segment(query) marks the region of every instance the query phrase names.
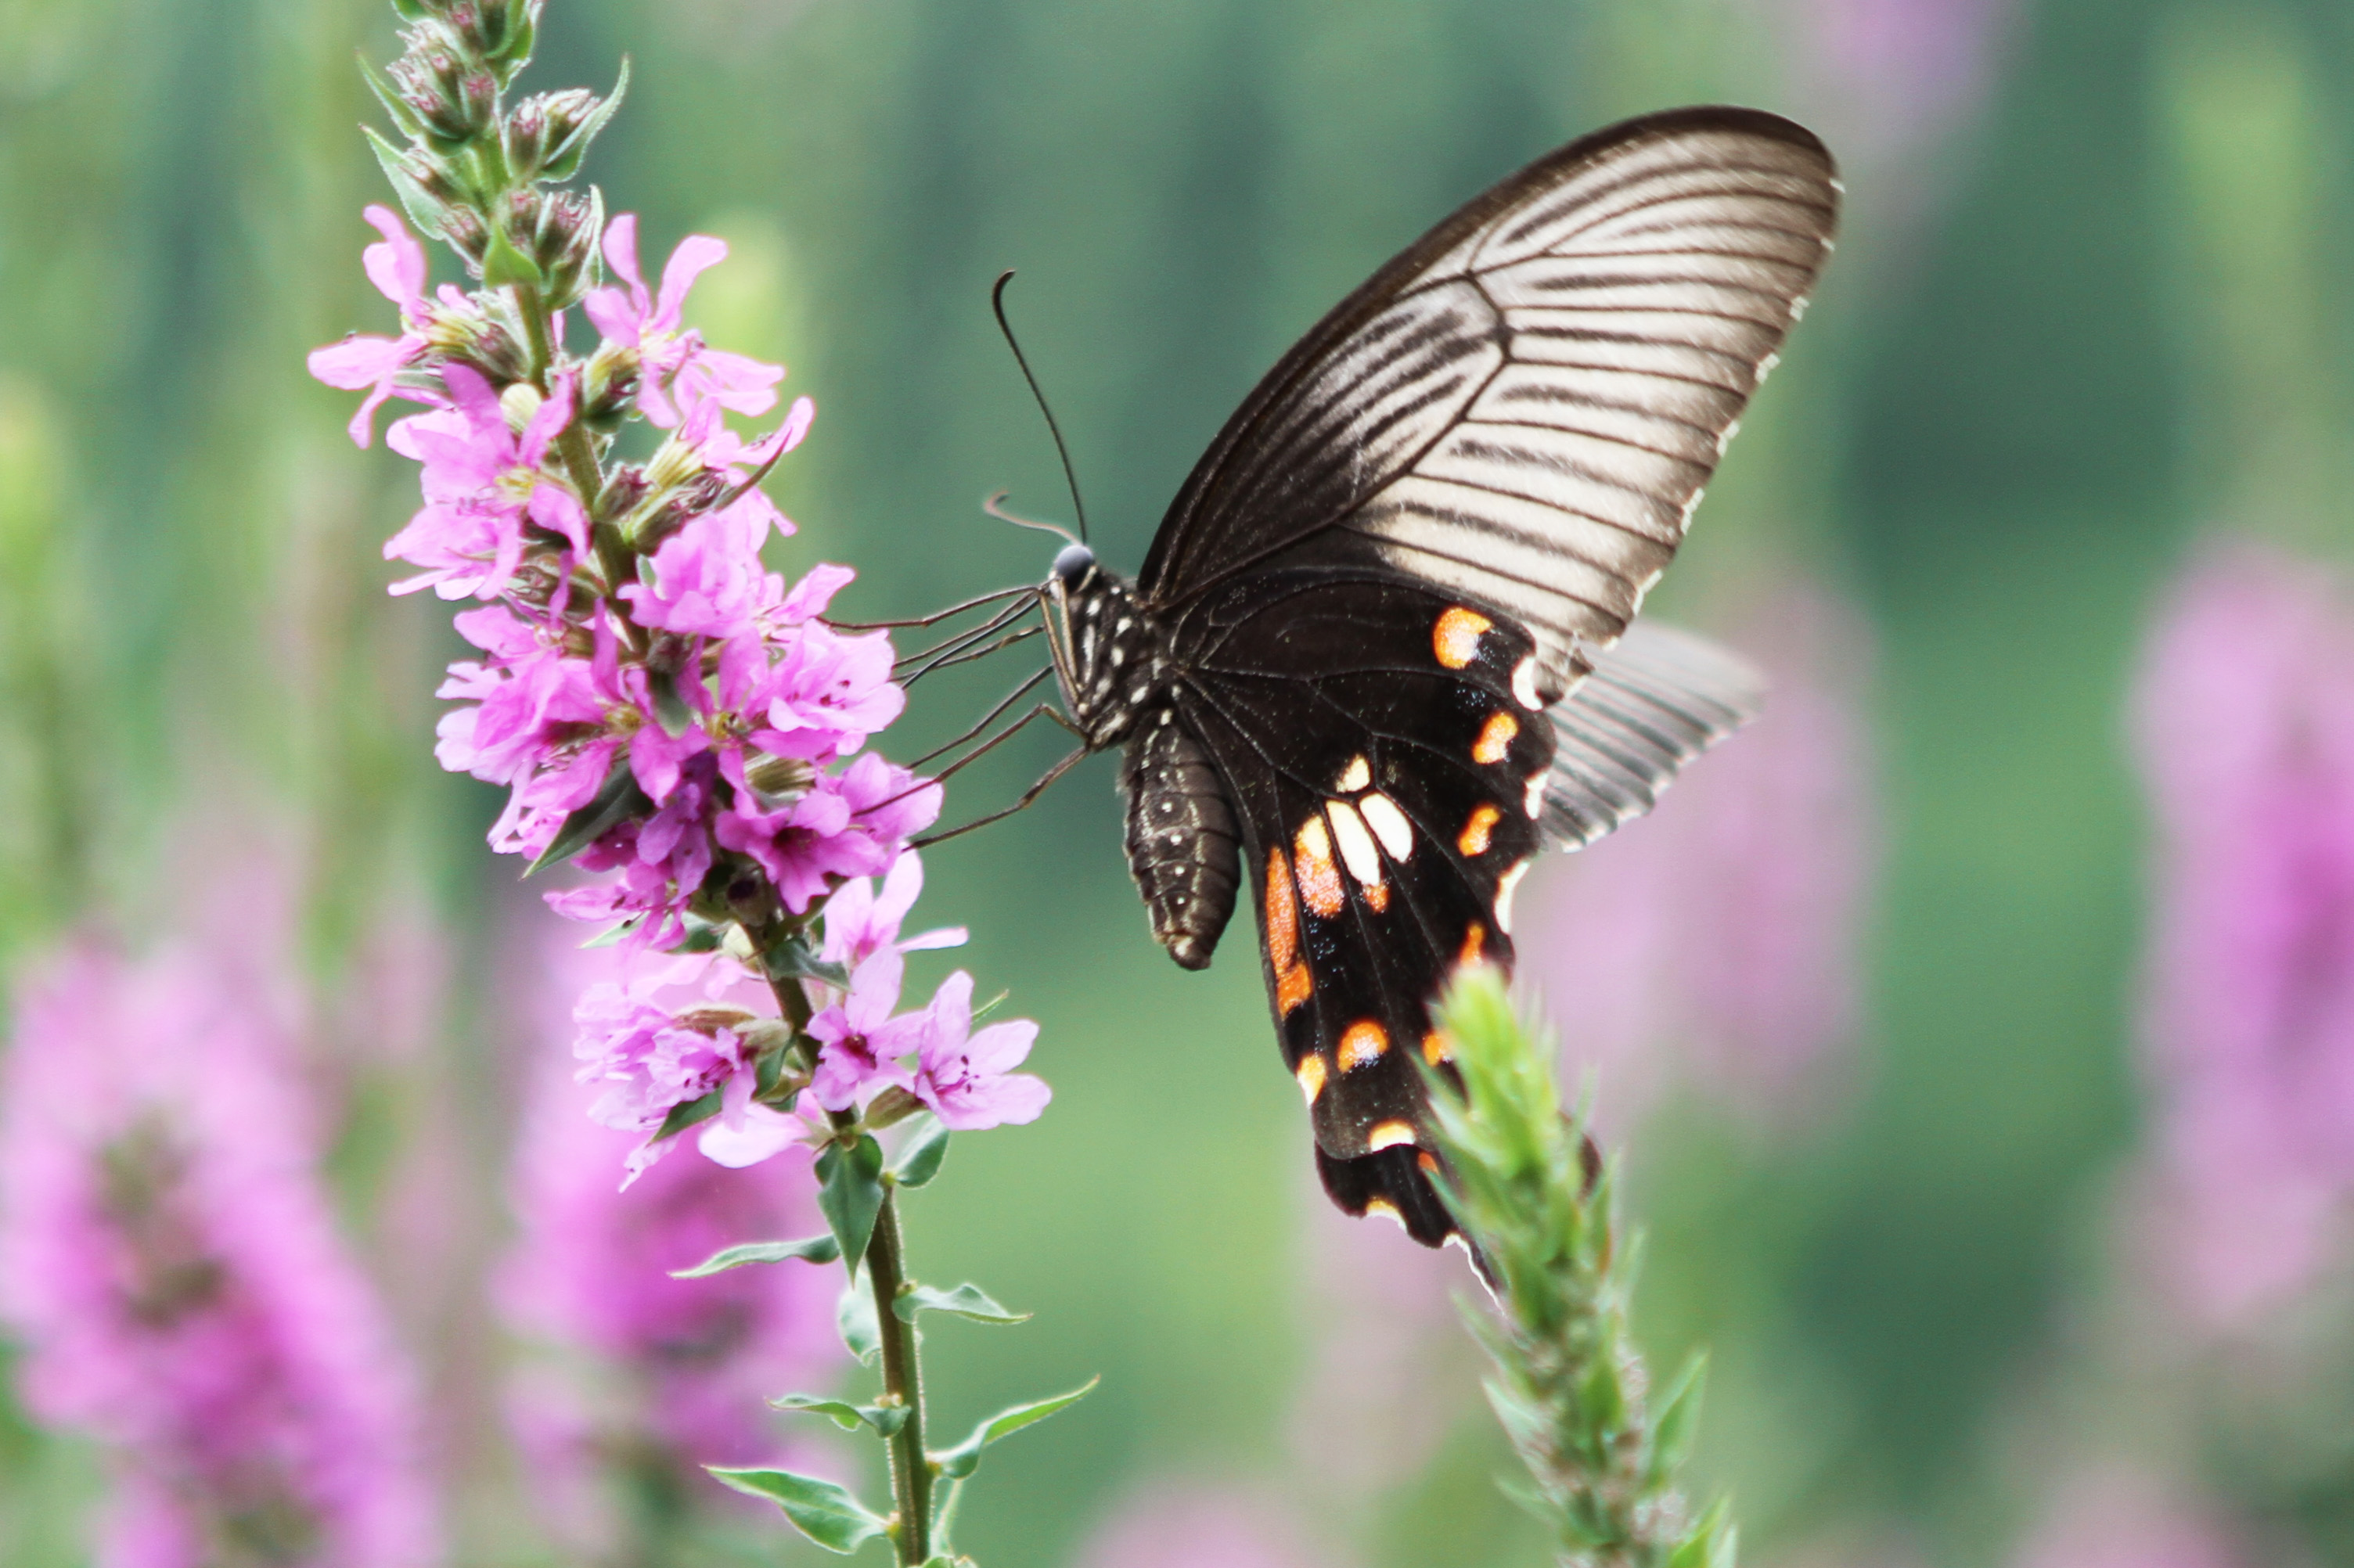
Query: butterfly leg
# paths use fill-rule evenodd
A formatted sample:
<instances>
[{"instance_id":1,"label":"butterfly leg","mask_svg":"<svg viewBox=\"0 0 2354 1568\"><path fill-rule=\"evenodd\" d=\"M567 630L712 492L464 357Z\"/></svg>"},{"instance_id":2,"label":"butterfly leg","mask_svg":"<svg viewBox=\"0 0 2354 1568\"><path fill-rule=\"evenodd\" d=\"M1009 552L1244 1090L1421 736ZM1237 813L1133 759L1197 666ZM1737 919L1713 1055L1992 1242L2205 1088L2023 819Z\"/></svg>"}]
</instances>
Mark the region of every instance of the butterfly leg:
<instances>
[{"instance_id":1,"label":"butterfly leg","mask_svg":"<svg viewBox=\"0 0 2354 1568\"><path fill-rule=\"evenodd\" d=\"M1028 807L1048 788L1089 755L1089 748L1083 745L1066 756L1035 782L1012 805L953 829L908 841L913 848L925 848L1004 819ZM1042 710L1053 712L1041 704Z\"/></svg>"},{"instance_id":2,"label":"butterfly leg","mask_svg":"<svg viewBox=\"0 0 2354 1568\"><path fill-rule=\"evenodd\" d=\"M993 706L982 718L958 737L913 760L908 766L918 768L939 757L971 741L983 733L1009 708L1053 672L1049 665L1040 669Z\"/></svg>"}]
</instances>

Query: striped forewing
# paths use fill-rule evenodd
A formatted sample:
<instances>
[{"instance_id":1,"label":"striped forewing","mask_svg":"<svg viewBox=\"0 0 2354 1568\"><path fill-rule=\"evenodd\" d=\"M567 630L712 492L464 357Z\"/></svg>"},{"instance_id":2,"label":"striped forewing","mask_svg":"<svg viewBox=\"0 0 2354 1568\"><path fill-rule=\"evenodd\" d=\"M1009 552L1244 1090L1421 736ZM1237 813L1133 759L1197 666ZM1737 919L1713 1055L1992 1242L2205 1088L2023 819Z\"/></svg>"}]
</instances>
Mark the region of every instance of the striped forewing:
<instances>
[{"instance_id":1,"label":"striped forewing","mask_svg":"<svg viewBox=\"0 0 2354 1568\"><path fill-rule=\"evenodd\" d=\"M1156 605L1183 606L1213 585L1258 565L1378 563L1514 617L1536 638L1545 696L1561 695L1622 632L1674 551L1740 414L1799 313L1831 245L1840 191L1829 154L1803 128L1754 111L1681 111L1616 127L1540 161L1440 225L1321 322L1244 403L1172 507L1140 584Z\"/></svg>"}]
</instances>

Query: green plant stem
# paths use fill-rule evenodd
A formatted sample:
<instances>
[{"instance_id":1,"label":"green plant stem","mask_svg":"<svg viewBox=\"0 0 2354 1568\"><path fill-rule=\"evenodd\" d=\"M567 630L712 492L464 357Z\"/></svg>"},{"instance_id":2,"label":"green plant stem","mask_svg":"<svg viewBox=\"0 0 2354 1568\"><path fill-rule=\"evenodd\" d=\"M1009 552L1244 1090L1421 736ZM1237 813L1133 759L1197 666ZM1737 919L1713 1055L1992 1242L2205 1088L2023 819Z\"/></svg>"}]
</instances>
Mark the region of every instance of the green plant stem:
<instances>
[{"instance_id":1,"label":"green plant stem","mask_svg":"<svg viewBox=\"0 0 2354 1568\"><path fill-rule=\"evenodd\" d=\"M893 1491L899 1521L896 1543L900 1563L912 1568L928 1559L933 1475L924 1446L923 1391L915 1325L900 1319L894 1308L905 1280L903 1238L896 1211L896 1192L887 1186L864 1258L876 1309L886 1398L907 1410L907 1422L888 1443Z\"/></svg>"},{"instance_id":2,"label":"green plant stem","mask_svg":"<svg viewBox=\"0 0 2354 1568\"><path fill-rule=\"evenodd\" d=\"M603 486L603 476L586 429L576 417L557 435L556 449L581 504L589 518L593 548L608 590L616 590L635 577L630 550L613 524L599 515L599 503ZM517 283L515 291L531 352L534 383L544 397L549 392L555 352L548 314L537 287ZM613 607L618 632L634 647L637 634L616 602Z\"/></svg>"},{"instance_id":3,"label":"green plant stem","mask_svg":"<svg viewBox=\"0 0 2354 1568\"><path fill-rule=\"evenodd\" d=\"M886 1444L895 1509L899 1521L895 1548L905 1568L916 1568L929 1558L933 1473L924 1442L925 1422L919 1351L916 1326L898 1318L894 1307L907 1281L904 1238L896 1209L896 1192L887 1182L864 1259L875 1304L886 1404L897 1404L908 1412L905 1424ZM780 1012L801 1040L811 1014L808 998L798 982L769 976ZM771 916L758 931L747 930L764 952L782 922ZM856 1118L849 1112L828 1112L831 1126L842 1131L856 1126Z\"/></svg>"}]
</instances>

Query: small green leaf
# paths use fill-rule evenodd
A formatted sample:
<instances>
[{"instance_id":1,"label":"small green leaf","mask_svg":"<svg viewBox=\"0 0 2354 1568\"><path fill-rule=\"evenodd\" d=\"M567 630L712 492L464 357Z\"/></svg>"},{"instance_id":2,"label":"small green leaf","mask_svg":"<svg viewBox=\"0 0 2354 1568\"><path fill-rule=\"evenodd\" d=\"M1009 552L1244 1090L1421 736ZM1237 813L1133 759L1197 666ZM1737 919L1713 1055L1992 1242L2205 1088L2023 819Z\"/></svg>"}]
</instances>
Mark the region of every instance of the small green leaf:
<instances>
[{"instance_id":1,"label":"small green leaf","mask_svg":"<svg viewBox=\"0 0 2354 1568\"><path fill-rule=\"evenodd\" d=\"M893 1302L894 1314L903 1321L913 1323L923 1311L944 1311L976 1321L998 1324L1013 1324L1025 1321L1034 1314L1010 1311L972 1284L965 1283L948 1290L920 1286L901 1294Z\"/></svg>"},{"instance_id":2,"label":"small green leaf","mask_svg":"<svg viewBox=\"0 0 2354 1568\"><path fill-rule=\"evenodd\" d=\"M862 1364L871 1363L880 1351L880 1328L871 1292L853 1270L851 1278L837 1304L837 1330L846 1349Z\"/></svg>"},{"instance_id":3,"label":"small green leaf","mask_svg":"<svg viewBox=\"0 0 2354 1568\"><path fill-rule=\"evenodd\" d=\"M574 177L589 146L616 112L626 96L631 76L631 59L624 55L614 89L558 148L553 150L542 169L542 178L559 183Z\"/></svg>"},{"instance_id":4,"label":"small green leaf","mask_svg":"<svg viewBox=\"0 0 2354 1568\"><path fill-rule=\"evenodd\" d=\"M515 247L507 238L503 226L493 224L482 266L482 279L485 285L493 288L518 285L537 288L545 286L545 277L537 264Z\"/></svg>"},{"instance_id":5,"label":"small green leaf","mask_svg":"<svg viewBox=\"0 0 2354 1568\"><path fill-rule=\"evenodd\" d=\"M854 1405L842 1401L799 1394L790 1394L769 1400L770 1406L782 1410L805 1412L827 1416L844 1431L854 1431L862 1424L869 1425L885 1439L894 1436L905 1426L909 1412L907 1405Z\"/></svg>"},{"instance_id":6,"label":"small green leaf","mask_svg":"<svg viewBox=\"0 0 2354 1568\"><path fill-rule=\"evenodd\" d=\"M642 916L634 916L620 922L579 945L584 949L594 949L616 945L634 932L642 922Z\"/></svg>"},{"instance_id":7,"label":"small green leaf","mask_svg":"<svg viewBox=\"0 0 2354 1568\"><path fill-rule=\"evenodd\" d=\"M748 1265L774 1263L796 1259L814 1264L825 1264L839 1260L839 1245L831 1234L791 1241L779 1241L740 1244L719 1250L702 1263L687 1269L672 1271L672 1277L684 1279L704 1277Z\"/></svg>"},{"instance_id":8,"label":"small green leaf","mask_svg":"<svg viewBox=\"0 0 2354 1568\"><path fill-rule=\"evenodd\" d=\"M1733 1568L1737 1547L1737 1531L1728 1523L1726 1500L1721 1499L1712 1505L1682 1543L1670 1555L1666 1568Z\"/></svg>"},{"instance_id":9,"label":"small green leaf","mask_svg":"<svg viewBox=\"0 0 2354 1568\"><path fill-rule=\"evenodd\" d=\"M697 715L679 690L678 673L665 670L649 671L649 684L657 720L664 734L673 738L683 736L696 724Z\"/></svg>"},{"instance_id":10,"label":"small green leaf","mask_svg":"<svg viewBox=\"0 0 2354 1568\"><path fill-rule=\"evenodd\" d=\"M411 223L424 234L439 236L443 232L445 211L443 205L427 193L405 169L405 154L371 127L365 125L359 127L387 179L391 184Z\"/></svg>"},{"instance_id":11,"label":"small green leaf","mask_svg":"<svg viewBox=\"0 0 2354 1568\"><path fill-rule=\"evenodd\" d=\"M850 978L845 965L820 960L810 948L803 935L796 931L789 933L769 948L765 957L769 976L774 980L809 979L845 991L850 987Z\"/></svg>"},{"instance_id":12,"label":"small green leaf","mask_svg":"<svg viewBox=\"0 0 2354 1568\"><path fill-rule=\"evenodd\" d=\"M806 1537L829 1551L847 1555L867 1542L887 1534L888 1522L861 1503L849 1490L832 1482L785 1471L705 1467L711 1475L734 1489L776 1502L791 1523Z\"/></svg>"},{"instance_id":13,"label":"small green leaf","mask_svg":"<svg viewBox=\"0 0 2354 1568\"><path fill-rule=\"evenodd\" d=\"M894 1180L898 1186L910 1189L919 1188L928 1183L938 1172L948 1150L950 1134L949 1129L934 1118L918 1130L905 1147L894 1173Z\"/></svg>"},{"instance_id":14,"label":"small green leaf","mask_svg":"<svg viewBox=\"0 0 2354 1568\"><path fill-rule=\"evenodd\" d=\"M696 1099L673 1105L661 1127L650 1141L660 1142L717 1115L722 1106L725 1089L715 1089Z\"/></svg>"},{"instance_id":15,"label":"small green leaf","mask_svg":"<svg viewBox=\"0 0 2354 1568\"><path fill-rule=\"evenodd\" d=\"M412 109L401 100L394 87L363 51L359 54L358 62L365 81L400 132L413 140L422 136L424 128Z\"/></svg>"},{"instance_id":16,"label":"small green leaf","mask_svg":"<svg viewBox=\"0 0 2354 1568\"><path fill-rule=\"evenodd\" d=\"M1707 1366L1706 1353L1694 1353L1686 1362L1663 1397L1653 1423L1652 1451L1647 1468L1646 1483L1657 1487L1668 1481L1683 1463L1696 1431Z\"/></svg>"},{"instance_id":17,"label":"small green leaf","mask_svg":"<svg viewBox=\"0 0 2354 1568\"><path fill-rule=\"evenodd\" d=\"M819 1204L837 1241L843 1259L863 1258L885 1192L881 1179L883 1154L880 1144L871 1135L862 1135L855 1145L845 1150L841 1143L831 1144L818 1155L814 1169L820 1182Z\"/></svg>"},{"instance_id":18,"label":"small green leaf","mask_svg":"<svg viewBox=\"0 0 2354 1568\"><path fill-rule=\"evenodd\" d=\"M618 756L596 796L568 815L554 839L525 872L526 876L571 858L612 827L633 815L652 810L653 803L638 786L625 753Z\"/></svg>"},{"instance_id":19,"label":"small green leaf","mask_svg":"<svg viewBox=\"0 0 2354 1568\"><path fill-rule=\"evenodd\" d=\"M934 1453L929 1457L939 1476L960 1480L974 1473L983 1449L1017 1431L1043 1420L1073 1404L1093 1391L1101 1380L1097 1377L1077 1389L1046 1399L1009 1408L983 1420L964 1441L952 1449Z\"/></svg>"}]
</instances>

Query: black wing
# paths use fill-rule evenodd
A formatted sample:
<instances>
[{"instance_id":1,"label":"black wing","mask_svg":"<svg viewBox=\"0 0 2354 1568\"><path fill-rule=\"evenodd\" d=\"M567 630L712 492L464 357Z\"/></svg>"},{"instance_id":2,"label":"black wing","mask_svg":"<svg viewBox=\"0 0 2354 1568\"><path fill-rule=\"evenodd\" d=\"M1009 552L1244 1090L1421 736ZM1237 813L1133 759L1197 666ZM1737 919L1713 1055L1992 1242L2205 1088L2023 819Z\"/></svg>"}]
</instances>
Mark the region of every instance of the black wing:
<instances>
[{"instance_id":1,"label":"black wing","mask_svg":"<svg viewBox=\"0 0 2354 1568\"><path fill-rule=\"evenodd\" d=\"M1831 245L1840 190L1829 154L1804 128L1758 111L1703 107L1655 115L1606 129L1542 159L1459 210L1335 308L1267 376L1224 429L1172 505L1139 580L1149 606L1175 609L1257 566L1378 566L1403 572L1522 622L1535 638L1543 697L1558 700L1622 631L1672 554L1739 415L1802 308Z\"/></svg>"},{"instance_id":2,"label":"black wing","mask_svg":"<svg viewBox=\"0 0 2354 1568\"><path fill-rule=\"evenodd\" d=\"M1527 632L1391 573L1310 569L1251 575L1204 601L1179 653L1176 723L1207 751L1235 807L1260 923L1264 972L1286 1060L1308 1097L1320 1170L1331 1195L1352 1214L1384 1204L1420 1240L1435 1245L1454 1227L1426 1180L1432 1160L1424 1086L1415 1058L1442 1059L1428 1005L1454 968L1472 960L1510 965L1509 892L1536 850L1555 742L1553 728L1514 678L1534 649Z\"/></svg>"}]
</instances>

